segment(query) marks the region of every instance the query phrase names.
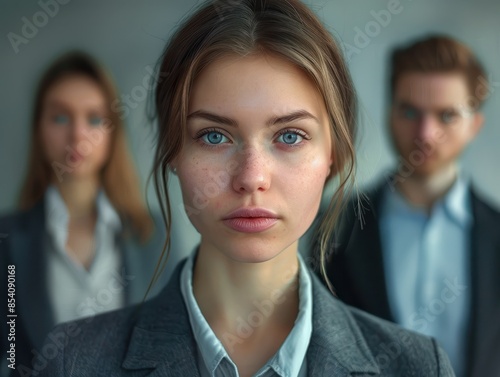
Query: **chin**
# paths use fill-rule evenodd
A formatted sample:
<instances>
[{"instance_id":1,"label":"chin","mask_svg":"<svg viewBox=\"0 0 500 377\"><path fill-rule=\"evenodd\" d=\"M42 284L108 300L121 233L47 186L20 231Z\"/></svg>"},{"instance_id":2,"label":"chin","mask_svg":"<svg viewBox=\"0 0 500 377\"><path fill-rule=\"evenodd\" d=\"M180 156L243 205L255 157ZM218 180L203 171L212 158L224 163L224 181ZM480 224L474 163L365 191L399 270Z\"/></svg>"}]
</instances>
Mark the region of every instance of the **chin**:
<instances>
[{"instance_id":1,"label":"chin","mask_svg":"<svg viewBox=\"0 0 500 377\"><path fill-rule=\"evenodd\" d=\"M235 243L231 243L224 245L225 253L227 257L237 262L244 263L262 263L270 261L278 256L288 248L284 245L273 245L272 242L261 240L239 240Z\"/></svg>"},{"instance_id":2,"label":"chin","mask_svg":"<svg viewBox=\"0 0 500 377\"><path fill-rule=\"evenodd\" d=\"M230 258L237 262L244 263L262 263L267 262L271 260L281 253L279 251L273 252L267 248L266 250L251 248L240 248L237 253L231 252Z\"/></svg>"},{"instance_id":3,"label":"chin","mask_svg":"<svg viewBox=\"0 0 500 377\"><path fill-rule=\"evenodd\" d=\"M432 176L438 172L440 171L441 167L439 164L428 162L429 163L425 163L420 166L416 167L414 173L415 175L423 178Z\"/></svg>"}]
</instances>

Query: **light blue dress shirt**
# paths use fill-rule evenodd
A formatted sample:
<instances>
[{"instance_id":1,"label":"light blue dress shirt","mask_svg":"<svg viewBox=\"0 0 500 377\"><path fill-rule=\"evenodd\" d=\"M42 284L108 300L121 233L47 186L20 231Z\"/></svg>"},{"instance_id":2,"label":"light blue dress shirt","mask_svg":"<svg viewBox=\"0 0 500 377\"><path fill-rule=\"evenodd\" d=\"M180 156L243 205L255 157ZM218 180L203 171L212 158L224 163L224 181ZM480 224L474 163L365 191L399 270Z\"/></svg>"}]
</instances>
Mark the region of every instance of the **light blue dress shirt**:
<instances>
[{"instance_id":1,"label":"light blue dress shirt","mask_svg":"<svg viewBox=\"0 0 500 377\"><path fill-rule=\"evenodd\" d=\"M387 186L382 198L380 218L380 229L387 289L390 308L397 322L404 327L435 337L448 354L457 377L464 376L467 326L469 318L471 290L470 267L470 233L472 222L471 199L467 183L459 177L446 195L434 205L430 213L409 204L393 186Z\"/></svg>"},{"instance_id":2,"label":"light blue dress shirt","mask_svg":"<svg viewBox=\"0 0 500 377\"><path fill-rule=\"evenodd\" d=\"M312 285L308 270L299 253L299 312L292 330L278 351L254 376L261 377L279 376L284 377L305 377L307 373L306 355L312 332ZM194 252L183 268L180 279L182 296L186 305L192 330L198 347L198 366L202 377L239 377L236 366L229 356L221 341L215 335L200 310L193 293L192 282L192 276L195 254ZM256 306L256 312L260 310ZM250 318L247 322L251 322Z\"/></svg>"}]
</instances>

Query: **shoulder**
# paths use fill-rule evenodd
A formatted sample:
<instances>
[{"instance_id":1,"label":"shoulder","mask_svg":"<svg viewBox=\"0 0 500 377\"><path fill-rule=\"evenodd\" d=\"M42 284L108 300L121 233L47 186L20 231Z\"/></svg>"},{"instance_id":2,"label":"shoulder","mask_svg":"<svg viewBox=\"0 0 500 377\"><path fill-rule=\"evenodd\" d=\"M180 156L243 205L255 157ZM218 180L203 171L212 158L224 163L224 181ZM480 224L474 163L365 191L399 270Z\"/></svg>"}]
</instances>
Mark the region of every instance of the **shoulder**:
<instances>
[{"instance_id":1,"label":"shoulder","mask_svg":"<svg viewBox=\"0 0 500 377\"><path fill-rule=\"evenodd\" d=\"M20 226L26 222L26 217L30 215L28 212L16 211L15 212L7 213L0 216L0 234L4 233L8 233L14 229Z\"/></svg>"},{"instance_id":2,"label":"shoulder","mask_svg":"<svg viewBox=\"0 0 500 377\"><path fill-rule=\"evenodd\" d=\"M33 366L35 372L39 372L41 376L61 376L72 375L73 370L85 371L86 375L111 375L114 371L119 370L133 329L140 311L140 303L130 307L71 322L64 323L57 326L49 333L42 348L37 355L37 359Z\"/></svg>"},{"instance_id":3,"label":"shoulder","mask_svg":"<svg viewBox=\"0 0 500 377\"><path fill-rule=\"evenodd\" d=\"M422 375L428 376L437 375L442 376L453 375L450 368L448 359L443 350L439 347L434 339L417 333L406 330L391 322L381 319L370 314L355 308L347 307L360 330L378 366L382 370L390 370L399 373L402 375L411 371L418 371Z\"/></svg>"},{"instance_id":4,"label":"shoulder","mask_svg":"<svg viewBox=\"0 0 500 377\"><path fill-rule=\"evenodd\" d=\"M132 306L76 321L65 323L55 327L47 337L34 365L42 377L49 377L85 375L118 375L133 366L151 367L158 360L164 360L167 354L179 345L178 340L179 333L190 337L189 322L180 291L179 276L183 264L178 266L169 284L154 298Z\"/></svg>"},{"instance_id":5,"label":"shoulder","mask_svg":"<svg viewBox=\"0 0 500 377\"><path fill-rule=\"evenodd\" d=\"M433 339L404 329L394 324L347 305L336 298L320 283L317 277L313 277L313 340L317 350L323 349L325 358L332 357L331 364L340 366L350 373L379 373L385 376L396 376L409 375L426 377L433 376L453 376L449 362L446 356ZM329 366L333 371L338 366Z\"/></svg>"},{"instance_id":6,"label":"shoulder","mask_svg":"<svg viewBox=\"0 0 500 377\"><path fill-rule=\"evenodd\" d=\"M0 216L0 233L9 233L13 231L27 229L31 226L34 221L39 222L44 216L44 205L43 201L41 201L33 207L27 210L19 210L4 214Z\"/></svg>"},{"instance_id":7,"label":"shoulder","mask_svg":"<svg viewBox=\"0 0 500 377\"><path fill-rule=\"evenodd\" d=\"M496 206L491 203L487 200L477 191L475 187L471 187L471 193L472 203L474 215L476 218L478 217L493 221L500 223L500 209Z\"/></svg>"}]
</instances>

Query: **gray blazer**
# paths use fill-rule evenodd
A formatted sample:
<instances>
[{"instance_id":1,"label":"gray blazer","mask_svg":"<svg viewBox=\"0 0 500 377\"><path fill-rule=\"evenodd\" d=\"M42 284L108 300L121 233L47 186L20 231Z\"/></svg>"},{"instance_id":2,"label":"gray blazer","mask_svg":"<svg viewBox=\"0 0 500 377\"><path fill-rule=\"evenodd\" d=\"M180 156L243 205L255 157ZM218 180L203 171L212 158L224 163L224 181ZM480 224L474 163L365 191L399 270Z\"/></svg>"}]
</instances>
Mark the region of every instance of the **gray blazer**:
<instances>
[{"instance_id":1,"label":"gray blazer","mask_svg":"<svg viewBox=\"0 0 500 377\"><path fill-rule=\"evenodd\" d=\"M188 377L199 376L195 342L180 289L180 270L184 263L180 263L168 285L158 296L142 305L103 314L93 318L68 323L56 327L48 337L35 366L43 377L111 376ZM321 283L317 277L313 276L313 331L307 354L308 376L355 376L454 376L447 357L432 339L406 331L393 324L356 309L347 306L332 296Z\"/></svg>"},{"instance_id":2,"label":"gray blazer","mask_svg":"<svg viewBox=\"0 0 500 377\"><path fill-rule=\"evenodd\" d=\"M46 259L43 247L45 234L45 206L43 200L30 210L16 213L0 218L0 234L4 236L0 240L0 284L2 288L7 281L7 265L15 265L16 271L16 312L18 316L16 320L16 364L29 367L34 356L33 350L41 349L45 338L55 324L54 314L50 304L49 293L47 288ZM142 301L152 276L162 248L165 237L160 220L155 218L157 228L149 241L144 245L117 235L117 241L123 257L123 266L121 274L124 284L125 304L137 303ZM5 319L7 315L7 290L3 288L0 297L1 301L0 312L2 320L0 324L0 349L2 356L1 365L10 343L6 340L8 330ZM167 284L167 276L174 271L170 268L148 297L155 295ZM0 376L4 376L5 370L0 370ZM15 372L11 376L18 376Z\"/></svg>"}]
</instances>

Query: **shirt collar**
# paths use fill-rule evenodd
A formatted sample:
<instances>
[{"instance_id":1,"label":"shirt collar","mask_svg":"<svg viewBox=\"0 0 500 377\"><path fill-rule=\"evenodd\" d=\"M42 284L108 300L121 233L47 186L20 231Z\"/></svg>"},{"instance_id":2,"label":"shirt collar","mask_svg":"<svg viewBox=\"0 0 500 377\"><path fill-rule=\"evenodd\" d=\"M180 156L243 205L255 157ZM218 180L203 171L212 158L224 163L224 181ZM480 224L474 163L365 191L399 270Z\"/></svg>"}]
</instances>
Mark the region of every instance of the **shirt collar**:
<instances>
[{"instance_id":1,"label":"shirt collar","mask_svg":"<svg viewBox=\"0 0 500 377\"><path fill-rule=\"evenodd\" d=\"M53 184L47 188L45 195L46 215L45 219L47 231L53 236L56 243L64 249L67 239L69 215L66 206L58 189ZM103 190L99 190L96 200L98 216L98 224L102 224L108 231L117 232L121 227L121 221L118 214L109 201ZM100 226L96 226L96 229L100 229Z\"/></svg>"},{"instance_id":2,"label":"shirt collar","mask_svg":"<svg viewBox=\"0 0 500 377\"><path fill-rule=\"evenodd\" d=\"M468 224L472 221L472 214L470 194L469 186L467 182L463 177L459 176L454 184L443 199L443 205L449 216L460 225L464 226Z\"/></svg>"},{"instance_id":3,"label":"shirt collar","mask_svg":"<svg viewBox=\"0 0 500 377\"><path fill-rule=\"evenodd\" d=\"M312 332L312 283L307 269L299 252L298 254L299 266L299 312L292 330L276 354L257 372L256 377L270 368L281 376L297 376L306 357L308 347ZM180 279L182 296L186 305L190 322L197 345L210 376L215 376L215 372L221 361L225 358L234 365L220 341L213 332L200 310L193 293L192 282L192 272L196 253L193 253L182 269Z\"/></svg>"},{"instance_id":4,"label":"shirt collar","mask_svg":"<svg viewBox=\"0 0 500 377\"><path fill-rule=\"evenodd\" d=\"M436 208L442 207L447 215L452 220L456 222L461 226L467 226L472 220L472 214L470 198L470 193L468 181L460 173L455 181L443 198L434 204L431 214L434 213ZM385 193L385 206L389 212L396 212L417 215L426 216L425 210L412 206L394 186L387 186Z\"/></svg>"}]
</instances>

